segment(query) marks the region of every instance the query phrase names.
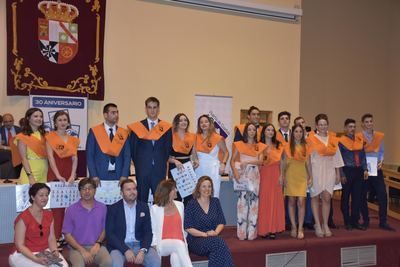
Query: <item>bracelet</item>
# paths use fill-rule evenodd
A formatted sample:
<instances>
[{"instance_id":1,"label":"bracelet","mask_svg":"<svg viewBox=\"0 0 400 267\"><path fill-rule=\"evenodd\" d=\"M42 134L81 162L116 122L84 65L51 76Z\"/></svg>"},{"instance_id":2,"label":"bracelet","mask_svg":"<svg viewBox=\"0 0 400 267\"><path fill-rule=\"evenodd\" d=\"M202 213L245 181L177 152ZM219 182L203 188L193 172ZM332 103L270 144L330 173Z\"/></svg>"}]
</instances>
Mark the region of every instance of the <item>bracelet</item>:
<instances>
[{"instance_id":1,"label":"bracelet","mask_svg":"<svg viewBox=\"0 0 400 267\"><path fill-rule=\"evenodd\" d=\"M142 251L145 255L146 254L148 253L148 249L144 248L142 248L138 251Z\"/></svg>"}]
</instances>

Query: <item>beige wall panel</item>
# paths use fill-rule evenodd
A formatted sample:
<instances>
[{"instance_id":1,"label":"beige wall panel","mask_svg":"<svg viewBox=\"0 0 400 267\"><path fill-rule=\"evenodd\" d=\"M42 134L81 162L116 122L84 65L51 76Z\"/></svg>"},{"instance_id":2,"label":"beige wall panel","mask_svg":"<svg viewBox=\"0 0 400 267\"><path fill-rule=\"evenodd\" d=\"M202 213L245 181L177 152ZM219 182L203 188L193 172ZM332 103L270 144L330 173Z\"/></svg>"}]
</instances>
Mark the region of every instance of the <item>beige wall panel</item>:
<instances>
[{"instance_id":1,"label":"beige wall panel","mask_svg":"<svg viewBox=\"0 0 400 267\"><path fill-rule=\"evenodd\" d=\"M144 118L144 98L153 95L161 100L161 117L170 121L177 112L185 112L192 118L194 111L194 94L222 95L233 96L233 123L239 122L240 108L246 108L251 105L256 105L263 109L276 112L285 109L297 114L299 109L300 36L300 24L285 23L267 20L168 5L144 1L120 0L107 2L105 53L105 81L106 89L105 102L89 101L89 126L102 120L101 107L107 102L114 102L120 106L120 125ZM0 100L1 112L10 111L18 117L23 115L25 109L28 105L28 97L6 97L5 90L0 90ZM2 0L0 8L0 53L5 59L5 1ZM0 65L0 84L6 88L4 60ZM288 0L283 3L297 2Z\"/></svg>"}]
</instances>

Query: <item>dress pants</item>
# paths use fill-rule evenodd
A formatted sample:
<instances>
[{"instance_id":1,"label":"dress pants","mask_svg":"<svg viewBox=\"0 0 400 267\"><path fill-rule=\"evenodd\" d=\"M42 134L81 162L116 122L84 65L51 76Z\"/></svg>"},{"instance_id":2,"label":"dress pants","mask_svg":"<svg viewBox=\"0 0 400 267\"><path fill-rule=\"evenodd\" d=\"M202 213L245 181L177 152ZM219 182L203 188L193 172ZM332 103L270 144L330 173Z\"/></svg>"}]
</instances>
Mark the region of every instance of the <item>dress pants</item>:
<instances>
[{"instance_id":1,"label":"dress pants","mask_svg":"<svg viewBox=\"0 0 400 267\"><path fill-rule=\"evenodd\" d=\"M364 171L361 167L349 167L345 166L343 169L346 179L346 183L342 185L341 208L344 220L344 224L347 225L349 224L354 225L358 224L359 214L360 212L361 194L364 178L363 179ZM351 212L350 209L350 196L351 198Z\"/></svg>"},{"instance_id":2,"label":"dress pants","mask_svg":"<svg viewBox=\"0 0 400 267\"><path fill-rule=\"evenodd\" d=\"M367 194L369 188L373 188L376 193L379 209L379 221L380 225L387 224L387 194L383 174L382 170L378 170L378 176L368 176L368 180L364 181L362 189L361 198L361 213L364 223L369 223L369 215L367 201Z\"/></svg>"}]
</instances>

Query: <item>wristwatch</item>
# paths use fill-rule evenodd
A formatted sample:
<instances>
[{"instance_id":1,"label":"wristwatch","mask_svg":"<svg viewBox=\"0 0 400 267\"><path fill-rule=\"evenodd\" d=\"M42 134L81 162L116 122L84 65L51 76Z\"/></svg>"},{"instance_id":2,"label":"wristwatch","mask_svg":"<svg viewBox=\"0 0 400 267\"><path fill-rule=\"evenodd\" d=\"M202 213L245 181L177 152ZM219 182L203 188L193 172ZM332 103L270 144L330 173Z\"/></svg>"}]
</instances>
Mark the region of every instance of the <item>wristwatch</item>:
<instances>
[{"instance_id":1,"label":"wristwatch","mask_svg":"<svg viewBox=\"0 0 400 267\"><path fill-rule=\"evenodd\" d=\"M147 254L148 253L148 249L144 248L141 248L140 251L143 251L144 254Z\"/></svg>"}]
</instances>

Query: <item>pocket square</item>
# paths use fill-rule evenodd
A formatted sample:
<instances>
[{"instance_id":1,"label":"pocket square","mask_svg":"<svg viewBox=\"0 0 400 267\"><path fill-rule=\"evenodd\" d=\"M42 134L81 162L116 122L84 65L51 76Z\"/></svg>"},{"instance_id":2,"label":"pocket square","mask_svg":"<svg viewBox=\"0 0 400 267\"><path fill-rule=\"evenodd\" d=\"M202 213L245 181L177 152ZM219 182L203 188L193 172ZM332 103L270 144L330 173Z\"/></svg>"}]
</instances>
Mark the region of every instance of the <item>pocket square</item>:
<instances>
[{"instance_id":1,"label":"pocket square","mask_svg":"<svg viewBox=\"0 0 400 267\"><path fill-rule=\"evenodd\" d=\"M143 213L142 211L140 214L140 217L144 217L145 215L144 211Z\"/></svg>"}]
</instances>

